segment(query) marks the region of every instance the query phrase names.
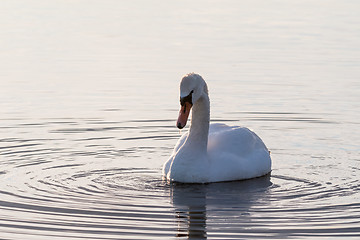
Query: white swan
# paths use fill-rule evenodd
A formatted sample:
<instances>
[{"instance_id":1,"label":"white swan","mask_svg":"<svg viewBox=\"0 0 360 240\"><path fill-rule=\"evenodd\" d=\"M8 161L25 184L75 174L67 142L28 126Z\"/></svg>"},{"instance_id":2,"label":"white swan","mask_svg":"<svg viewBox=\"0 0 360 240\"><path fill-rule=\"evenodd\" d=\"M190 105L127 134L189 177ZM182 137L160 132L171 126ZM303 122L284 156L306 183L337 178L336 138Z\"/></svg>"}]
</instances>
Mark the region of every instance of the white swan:
<instances>
[{"instance_id":1,"label":"white swan","mask_svg":"<svg viewBox=\"0 0 360 240\"><path fill-rule=\"evenodd\" d=\"M180 97L181 107L177 123L177 127L181 129L185 126L192 107L192 117L190 130L179 139L170 158L163 164L163 177L172 182L197 183L201 183L229 181L253 178L265 175L271 171L271 160L269 152L261 139L253 132L247 128L235 126L228 126L224 124L211 124L209 127L210 113L210 107L207 84L199 74L191 73L182 78L180 86Z\"/></svg>"}]
</instances>

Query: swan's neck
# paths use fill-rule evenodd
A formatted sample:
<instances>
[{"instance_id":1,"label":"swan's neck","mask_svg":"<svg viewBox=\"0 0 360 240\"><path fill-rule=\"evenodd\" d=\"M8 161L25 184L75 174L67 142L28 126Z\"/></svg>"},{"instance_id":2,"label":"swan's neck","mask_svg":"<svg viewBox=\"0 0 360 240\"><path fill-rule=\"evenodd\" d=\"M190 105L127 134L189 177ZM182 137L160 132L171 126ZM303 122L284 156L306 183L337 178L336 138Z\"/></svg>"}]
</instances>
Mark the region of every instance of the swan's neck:
<instances>
[{"instance_id":1,"label":"swan's neck","mask_svg":"<svg viewBox=\"0 0 360 240\"><path fill-rule=\"evenodd\" d=\"M188 148L195 148L197 152L205 153L207 152L208 134L209 130L210 110L210 104L208 95L204 94L193 106L192 110L191 127L190 127L188 139L186 140L186 144Z\"/></svg>"}]
</instances>

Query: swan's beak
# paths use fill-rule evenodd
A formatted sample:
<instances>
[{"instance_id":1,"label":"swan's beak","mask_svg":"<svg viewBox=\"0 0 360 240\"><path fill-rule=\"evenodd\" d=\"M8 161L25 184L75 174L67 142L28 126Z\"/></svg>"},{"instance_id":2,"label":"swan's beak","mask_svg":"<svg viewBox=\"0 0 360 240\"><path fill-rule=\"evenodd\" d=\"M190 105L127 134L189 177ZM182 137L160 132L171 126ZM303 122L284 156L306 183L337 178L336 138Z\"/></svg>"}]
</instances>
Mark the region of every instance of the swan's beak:
<instances>
[{"instance_id":1,"label":"swan's beak","mask_svg":"<svg viewBox=\"0 0 360 240\"><path fill-rule=\"evenodd\" d=\"M184 128L187 122L188 117L190 112L190 110L192 106L192 104L188 102L185 102L185 103L181 108L179 112L179 114L177 122L177 127L180 129Z\"/></svg>"}]
</instances>

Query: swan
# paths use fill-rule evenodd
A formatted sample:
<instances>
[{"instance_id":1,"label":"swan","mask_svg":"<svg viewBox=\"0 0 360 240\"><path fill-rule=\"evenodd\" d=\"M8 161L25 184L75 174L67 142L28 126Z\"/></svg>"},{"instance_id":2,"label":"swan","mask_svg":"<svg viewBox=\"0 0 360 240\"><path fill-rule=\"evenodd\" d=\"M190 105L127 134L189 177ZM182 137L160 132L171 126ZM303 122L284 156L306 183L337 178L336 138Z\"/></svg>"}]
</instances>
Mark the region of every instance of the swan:
<instances>
[{"instance_id":1,"label":"swan","mask_svg":"<svg viewBox=\"0 0 360 240\"><path fill-rule=\"evenodd\" d=\"M269 151L261 139L252 131L245 127L233 126L229 126L217 123L209 124L210 118L210 105L207 84L199 74L191 73L183 77L180 84L180 102L181 106L176 126L180 129L185 127L191 109L192 112L191 125L189 131L182 135L175 146L171 156L163 165L162 172L164 179L171 182L194 183L204 183L243 180L262 176L268 174L271 170L271 160Z\"/></svg>"}]
</instances>

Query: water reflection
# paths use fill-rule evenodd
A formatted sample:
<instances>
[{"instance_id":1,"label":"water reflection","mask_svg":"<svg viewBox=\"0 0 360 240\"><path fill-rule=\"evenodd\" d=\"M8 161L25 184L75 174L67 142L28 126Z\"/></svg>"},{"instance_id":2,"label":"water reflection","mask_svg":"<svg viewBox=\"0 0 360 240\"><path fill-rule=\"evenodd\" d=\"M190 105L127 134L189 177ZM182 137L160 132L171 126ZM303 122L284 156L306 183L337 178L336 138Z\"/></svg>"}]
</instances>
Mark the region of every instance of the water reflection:
<instances>
[{"instance_id":1,"label":"water reflection","mask_svg":"<svg viewBox=\"0 0 360 240\"><path fill-rule=\"evenodd\" d=\"M172 187L171 191L172 201L175 208L177 224L178 224L176 237L180 238L187 237L190 239L206 239L207 235L206 230L206 191L207 193L206 185L194 184L177 184Z\"/></svg>"},{"instance_id":2,"label":"water reflection","mask_svg":"<svg viewBox=\"0 0 360 240\"><path fill-rule=\"evenodd\" d=\"M270 180L270 174L263 177L245 181L225 182L221 183L201 184L173 184L171 187L171 193L172 203L175 209L175 215L177 223L177 238L200 239L207 239L208 232L207 225L207 219L214 215L218 216L220 213L223 220L230 216L237 216L243 218L250 218L249 210L253 205L266 198L267 190L273 184Z\"/></svg>"}]
</instances>

